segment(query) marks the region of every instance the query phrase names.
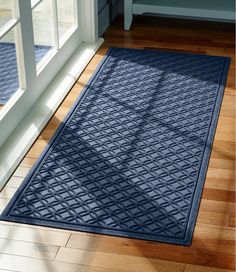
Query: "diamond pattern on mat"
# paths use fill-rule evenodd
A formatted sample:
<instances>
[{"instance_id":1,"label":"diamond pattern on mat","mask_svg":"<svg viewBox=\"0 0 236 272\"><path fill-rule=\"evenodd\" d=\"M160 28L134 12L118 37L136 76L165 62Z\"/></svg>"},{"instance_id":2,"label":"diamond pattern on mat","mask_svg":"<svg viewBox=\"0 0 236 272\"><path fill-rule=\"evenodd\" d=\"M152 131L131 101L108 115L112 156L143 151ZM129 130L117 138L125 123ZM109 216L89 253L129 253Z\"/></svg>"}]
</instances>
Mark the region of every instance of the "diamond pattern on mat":
<instances>
[{"instance_id":1,"label":"diamond pattern on mat","mask_svg":"<svg viewBox=\"0 0 236 272\"><path fill-rule=\"evenodd\" d=\"M19 87L18 77L18 73L16 57L15 44L11 43L0 43L0 104L5 104L13 94ZM40 46L36 45L35 48L35 52L36 62L37 62L49 51L50 47L46 46Z\"/></svg>"},{"instance_id":2,"label":"diamond pattern on mat","mask_svg":"<svg viewBox=\"0 0 236 272\"><path fill-rule=\"evenodd\" d=\"M24 191L11 210L10 215L29 218L107 228L119 231L130 231L180 239L184 235L188 221L208 134L225 59L220 57L216 57L149 51L122 49L114 49L90 85L88 91L67 122L33 175Z\"/></svg>"}]
</instances>

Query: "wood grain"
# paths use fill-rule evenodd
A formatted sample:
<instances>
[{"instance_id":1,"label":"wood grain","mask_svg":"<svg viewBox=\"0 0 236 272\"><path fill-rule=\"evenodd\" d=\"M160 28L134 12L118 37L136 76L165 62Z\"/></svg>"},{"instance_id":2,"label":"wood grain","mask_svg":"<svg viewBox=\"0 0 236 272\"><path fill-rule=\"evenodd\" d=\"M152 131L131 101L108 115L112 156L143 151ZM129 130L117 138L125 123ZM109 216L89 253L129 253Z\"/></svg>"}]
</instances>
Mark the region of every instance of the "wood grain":
<instances>
[{"instance_id":1,"label":"wood grain","mask_svg":"<svg viewBox=\"0 0 236 272\"><path fill-rule=\"evenodd\" d=\"M234 29L232 25L206 22L154 18L142 16L143 17L135 17L131 32L123 32L123 21L121 17L117 19L104 35L105 43L92 60L46 127L23 160L5 188L0 194L0 211L4 208L30 169L45 147L76 99L109 47L148 48L154 50L166 50L224 56L231 57L231 64L215 138L196 225L191 246L182 246L101 235L48 228L5 222L0 222L0 271L15 271L32 272L37 267L36 271L71 272L124 272L141 271L150 272L154 271L183 272L232 272L235 268L235 186L234 182L235 162L235 112L235 86Z\"/></svg>"},{"instance_id":2,"label":"wood grain","mask_svg":"<svg viewBox=\"0 0 236 272\"><path fill-rule=\"evenodd\" d=\"M65 248L61 247L55 259L55 260L60 261L79 264L83 264L89 266L101 267L112 270L114 268L120 271L128 271L133 272L140 271L144 271L157 272L155 271L164 272L180 272L184 271L185 265L182 263L160 260L156 258L147 258L140 256L135 256L123 254L105 253L101 251L84 250L78 249Z\"/></svg>"}]
</instances>

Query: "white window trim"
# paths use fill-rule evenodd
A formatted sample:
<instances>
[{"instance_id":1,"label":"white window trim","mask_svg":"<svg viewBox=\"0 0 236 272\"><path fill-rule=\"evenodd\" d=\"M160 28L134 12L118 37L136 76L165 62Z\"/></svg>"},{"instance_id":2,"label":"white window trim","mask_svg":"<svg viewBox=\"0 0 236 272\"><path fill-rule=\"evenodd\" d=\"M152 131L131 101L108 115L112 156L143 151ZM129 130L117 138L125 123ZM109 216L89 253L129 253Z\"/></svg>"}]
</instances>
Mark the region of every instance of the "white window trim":
<instances>
[{"instance_id":1,"label":"white window trim","mask_svg":"<svg viewBox=\"0 0 236 272\"><path fill-rule=\"evenodd\" d=\"M98 25L97 20L97 0L79 0L79 24L81 27L81 37L82 41L74 53L70 58L65 66L60 63L62 68L54 78L50 85L46 84L42 91L37 90L37 86L26 86L31 89L34 87L35 95L32 100L24 93L28 92L20 90L15 93L7 104L0 112L0 190L2 189L16 168L51 117L77 79L103 42L103 39L98 39L97 29ZM29 83L29 85L32 71L26 71L25 75ZM48 79L45 71L42 70L39 77ZM55 66L59 60L52 59L50 66ZM65 43L63 50L66 52L68 49ZM75 39L78 37L72 34L71 39ZM26 0L18 0L20 1L27 2ZM29 50L26 47L22 50Z\"/></svg>"}]
</instances>

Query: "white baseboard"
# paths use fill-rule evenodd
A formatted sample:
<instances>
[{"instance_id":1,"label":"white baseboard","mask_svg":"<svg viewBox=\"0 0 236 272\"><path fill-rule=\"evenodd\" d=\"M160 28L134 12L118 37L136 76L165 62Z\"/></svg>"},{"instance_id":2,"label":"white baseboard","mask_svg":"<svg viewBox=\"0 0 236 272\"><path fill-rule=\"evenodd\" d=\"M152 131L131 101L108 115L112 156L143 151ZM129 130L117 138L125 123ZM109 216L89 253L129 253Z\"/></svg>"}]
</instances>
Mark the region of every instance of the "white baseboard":
<instances>
[{"instance_id":1,"label":"white baseboard","mask_svg":"<svg viewBox=\"0 0 236 272\"><path fill-rule=\"evenodd\" d=\"M101 38L95 43L82 43L67 63L54 79L53 81L37 102L7 140L0 149L0 190L2 189L30 148L48 122L77 79L103 42Z\"/></svg>"}]
</instances>

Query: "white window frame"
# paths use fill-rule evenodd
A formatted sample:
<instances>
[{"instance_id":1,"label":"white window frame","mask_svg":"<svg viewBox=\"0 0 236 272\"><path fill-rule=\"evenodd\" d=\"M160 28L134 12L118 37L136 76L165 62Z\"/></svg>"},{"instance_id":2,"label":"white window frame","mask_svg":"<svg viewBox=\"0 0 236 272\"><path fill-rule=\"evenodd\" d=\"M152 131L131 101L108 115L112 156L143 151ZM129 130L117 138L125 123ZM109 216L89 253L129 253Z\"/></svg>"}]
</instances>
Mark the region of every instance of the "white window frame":
<instances>
[{"instance_id":1,"label":"white window frame","mask_svg":"<svg viewBox=\"0 0 236 272\"><path fill-rule=\"evenodd\" d=\"M14 0L15 2L19 1L19 9L20 27L17 41L21 47L22 55L18 56L21 74L23 71L23 80L20 86L26 87L18 90L10 99L0 112L0 191L43 128L49 120L76 80L102 43L103 39L98 39L98 35L97 0L75 0L78 4L78 30L68 34L70 37L66 42L56 45L55 54L50 58L36 72L36 68L33 44L34 44L31 7L31 0ZM35 0L33 4L35 6L44 0Z\"/></svg>"}]
</instances>

